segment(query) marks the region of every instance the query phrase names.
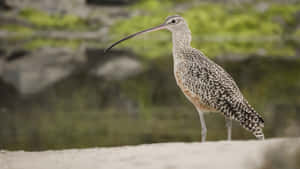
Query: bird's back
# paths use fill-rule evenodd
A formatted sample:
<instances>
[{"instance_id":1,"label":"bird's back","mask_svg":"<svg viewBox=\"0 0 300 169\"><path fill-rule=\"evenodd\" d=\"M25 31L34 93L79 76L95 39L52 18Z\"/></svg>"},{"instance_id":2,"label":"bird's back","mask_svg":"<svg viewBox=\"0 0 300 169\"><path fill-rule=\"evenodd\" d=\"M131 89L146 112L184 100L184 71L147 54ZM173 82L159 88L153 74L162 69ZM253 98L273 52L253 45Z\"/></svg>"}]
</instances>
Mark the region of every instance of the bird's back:
<instances>
[{"instance_id":1,"label":"bird's back","mask_svg":"<svg viewBox=\"0 0 300 169\"><path fill-rule=\"evenodd\" d=\"M204 56L203 53L196 49L192 48L187 48L177 53L179 59L175 62L174 71L178 86L180 87L188 99L198 108L202 111L217 111L223 113L226 117L238 120L243 127L252 132L255 136L259 138L263 137L262 129L264 121L260 115L254 110L243 96L232 77L222 68L211 60Z\"/></svg>"}]
</instances>

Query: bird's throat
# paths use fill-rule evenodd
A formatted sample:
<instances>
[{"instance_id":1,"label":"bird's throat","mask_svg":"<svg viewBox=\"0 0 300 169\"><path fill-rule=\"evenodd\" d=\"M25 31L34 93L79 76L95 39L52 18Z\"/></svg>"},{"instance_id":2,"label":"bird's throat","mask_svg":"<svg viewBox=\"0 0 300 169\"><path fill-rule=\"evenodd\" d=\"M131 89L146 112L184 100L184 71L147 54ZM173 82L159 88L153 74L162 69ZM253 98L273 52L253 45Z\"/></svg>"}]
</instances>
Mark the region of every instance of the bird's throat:
<instances>
[{"instance_id":1,"label":"bird's throat","mask_svg":"<svg viewBox=\"0 0 300 169\"><path fill-rule=\"evenodd\" d=\"M184 52L187 48L191 48L191 35L190 31L175 31L173 32L172 33L173 50L173 53L174 59L180 59L181 55L180 53Z\"/></svg>"}]
</instances>

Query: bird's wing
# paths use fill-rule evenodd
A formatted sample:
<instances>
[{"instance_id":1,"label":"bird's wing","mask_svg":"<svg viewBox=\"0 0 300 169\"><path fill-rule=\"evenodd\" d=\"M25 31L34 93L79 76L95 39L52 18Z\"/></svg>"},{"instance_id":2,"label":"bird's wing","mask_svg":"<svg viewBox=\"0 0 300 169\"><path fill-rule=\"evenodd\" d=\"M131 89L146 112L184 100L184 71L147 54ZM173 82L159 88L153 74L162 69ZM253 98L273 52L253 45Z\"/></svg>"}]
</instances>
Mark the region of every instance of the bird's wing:
<instances>
[{"instance_id":1,"label":"bird's wing","mask_svg":"<svg viewBox=\"0 0 300 169\"><path fill-rule=\"evenodd\" d=\"M261 116L254 110L243 96L240 91L238 87L233 79L225 70L215 63L204 56L196 57L198 58L194 58L189 61L178 63L177 67L182 85L185 89L197 96L200 101L204 104L222 113L227 117L232 118L239 121L243 127L252 132L257 138L263 137L262 128L264 122Z\"/></svg>"},{"instance_id":2,"label":"bird's wing","mask_svg":"<svg viewBox=\"0 0 300 169\"><path fill-rule=\"evenodd\" d=\"M238 101L242 101L243 97L239 89L234 81L230 75L218 65L211 61L206 59L200 58L201 59L190 61L182 62L177 65L183 87L190 92L199 97L202 102L207 105L219 111L221 111L217 104L224 101L229 102Z\"/></svg>"}]
</instances>

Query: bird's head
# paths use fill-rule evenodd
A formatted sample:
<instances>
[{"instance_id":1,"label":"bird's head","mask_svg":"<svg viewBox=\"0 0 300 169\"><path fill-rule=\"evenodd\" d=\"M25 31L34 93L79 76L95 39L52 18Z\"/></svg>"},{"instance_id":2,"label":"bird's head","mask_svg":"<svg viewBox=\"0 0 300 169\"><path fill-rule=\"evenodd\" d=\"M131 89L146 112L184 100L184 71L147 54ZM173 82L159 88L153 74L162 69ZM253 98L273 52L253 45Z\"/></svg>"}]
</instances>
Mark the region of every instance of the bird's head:
<instances>
[{"instance_id":1,"label":"bird's head","mask_svg":"<svg viewBox=\"0 0 300 169\"><path fill-rule=\"evenodd\" d=\"M165 28L172 32L177 31L184 31L188 29L188 25L187 24L183 17L182 17L178 15L173 15L175 16L171 16L167 17L163 25L165 25Z\"/></svg>"},{"instance_id":2,"label":"bird's head","mask_svg":"<svg viewBox=\"0 0 300 169\"><path fill-rule=\"evenodd\" d=\"M114 43L107 48L106 47L105 52L107 52L112 48L118 44L126 40L136 36L139 35L150 32L158 31L159 30L166 29L172 32L178 32L185 31L189 31L188 25L187 24L183 17L182 17L178 15L173 15L175 16L171 16L167 17L164 23L154 27L138 32L130 35Z\"/></svg>"}]
</instances>

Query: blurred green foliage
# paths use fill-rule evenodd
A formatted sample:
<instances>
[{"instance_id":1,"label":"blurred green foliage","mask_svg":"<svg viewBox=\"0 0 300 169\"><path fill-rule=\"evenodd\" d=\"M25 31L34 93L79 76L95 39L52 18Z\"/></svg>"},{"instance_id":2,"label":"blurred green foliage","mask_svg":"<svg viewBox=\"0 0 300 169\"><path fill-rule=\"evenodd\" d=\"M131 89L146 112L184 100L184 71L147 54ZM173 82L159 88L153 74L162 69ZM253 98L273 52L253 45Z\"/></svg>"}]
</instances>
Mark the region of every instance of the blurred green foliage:
<instances>
[{"instance_id":1,"label":"blurred green foliage","mask_svg":"<svg viewBox=\"0 0 300 169\"><path fill-rule=\"evenodd\" d=\"M65 47L73 49L77 49L80 45L81 44L81 40L71 40L59 39L41 38L36 38L34 39L33 39L24 44L24 48L30 50L32 50L47 46L52 47Z\"/></svg>"},{"instance_id":2,"label":"blurred green foliage","mask_svg":"<svg viewBox=\"0 0 300 169\"><path fill-rule=\"evenodd\" d=\"M19 26L10 24L6 25L0 25L0 30L5 30L9 32L15 33L15 37L12 38L20 39L27 38L33 35L34 31L33 29L23 26Z\"/></svg>"},{"instance_id":3,"label":"blurred green foliage","mask_svg":"<svg viewBox=\"0 0 300 169\"><path fill-rule=\"evenodd\" d=\"M296 38L300 38L300 29L297 29L294 34L294 35ZM298 39L298 41L299 41L299 40Z\"/></svg>"},{"instance_id":4,"label":"blurred green foliage","mask_svg":"<svg viewBox=\"0 0 300 169\"><path fill-rule=\"evenodd\" d=\"M42 47L46 46L57 47L66 47L74 49L79 47L82 41L81 39L75 40L69 40L52 38L40 37L36 33L39 31L48 31L46 30L53 31L93 31L102 25L99 23L88 24L88 20L79 17L74 15L66 14L68 15L56 14L50 14L34 9L29 8L25 8L19 12L19 17L33 25L29 26L24 26L17 24L6 24L0 25L0 30L4 30L13 33L12 36L8 37L6 41L16 41L20 40L22 41L26 40L26 43L24 43L23 48L30 50L33 50Z\"/></svg>"},{"instance_id":5,"label":"blurred green foliage","mask_svg":"<svg viewBox=\"0 0 300 169\"><path fill-rule=\"evenodd\" d=\"M193 37L192 46L200 49L210 57L228 54L235 54L243 56L253 54L260 54L263 50L262 55L283 56L294 56L297 46L289 43L284 43L284 38L291 38L290 29L287 29L288 26L292 27L295 22L295 13L300 10L300 5L272 4L264 11L260 11L253 5L245 4L241 6L233 6L222 4L205 3L192 7L186 10L181 14L187 21L192 32ZM151 1L143 1L131 8L143 11L141 15L135 16L127 20L122 20L115 24L111 30L111 34L114 40L117 40L124 36L162 23L166 17L175 13L170 11L175 5L169 1L162 1L155 0ZM148 58L154 58L171 53L171 37L170 33L162 32L158 32L133 39L120 46L131 48L139 54Z\"/></svg>"},{"instance_id":6,"label":"blurred green foliage","mask_svg":"<svg viewBox=\"0 0 300 169\"><path fill-rule=\"evenodd\" d=\"M80 18L80 17L73 15L68 15L70 14L65 15L55 14L50 14L34 9L23 9L20 13L20 17L28 21L36 26L40 28L55 29L64 29L75 30L87 28L88 26L85 20Z\"/></svg>"}]
</instances>

